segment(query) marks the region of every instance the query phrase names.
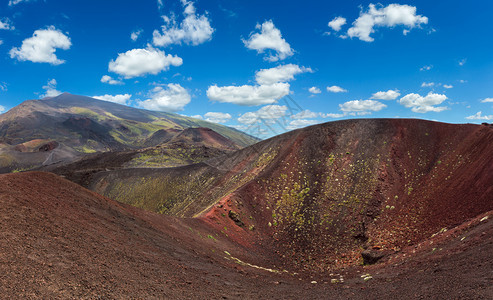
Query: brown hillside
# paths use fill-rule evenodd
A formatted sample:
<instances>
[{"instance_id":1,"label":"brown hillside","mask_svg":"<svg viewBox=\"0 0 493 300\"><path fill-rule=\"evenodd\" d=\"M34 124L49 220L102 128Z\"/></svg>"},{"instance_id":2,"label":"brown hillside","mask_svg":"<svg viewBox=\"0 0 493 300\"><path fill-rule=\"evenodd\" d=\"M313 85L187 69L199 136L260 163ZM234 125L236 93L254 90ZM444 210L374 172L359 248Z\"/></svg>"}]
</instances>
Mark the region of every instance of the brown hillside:
<instances>
[{"instance_id":1,"label":"brown hillside","mask_svg":"<svg viewBox=\"0 0 493 300\"><path fill-rule=\"evenodd\" d=\"M417 120L356 120L330 123L293 132L264 143L269 144L268 161L254 179L220 200L214 208L204 213L202 217L219 227L232 221L221 217L223 209L236 211L245 226L237 238L254 244L259 239L263 241L262 248L270 247L286 266L297 266L301 269L316 271L360 263L362 249L373 248L390 253L421 242L440 230L458 225L493 208L493 129L487 126L467 125L455 125ZM267 155L262 149L258 155ZM253 225L255 230L247 230Z\"/></svg>"},{"instance_id":2,"label":"brown hillside","mask_svg":"<svg viewBox=\"0 0 493 300\"><path fill-rule=\"evenodd\" d=\"M189 145L203 145L207 147L213 148L233 150L237 150L241 148L232 141L219 134L211 129L202 127L200 128L187 128L171 139L169 143L181 143Z\"/></svg>"},{"instance_id":3,"label":"brown hillside","mask_svg":"<svg viewBox=\"0 0 493 300\"><path fill-rule=\"evenodd\" d=\"M262 253L231 243L227 236L210 228L207 224L196 219L180 219L150 213L109 200L52 174L30 172L0 176L0 292L4 298L52 299L58 298L163 299L328 299L371 299L397 297L404 299L426 298L445 299L489 299L493 296L491 266L493 262L493 212L489 212L412 247L407 247L382 264L371 266L358 266L337 270L330 274L313 274L308 277L299 274L287 273L262 257ZM229 227L226 232L233 235L236 229Z\"/></svg>"},{"instance_id":4,"label":"brown hillside","mask_svg":"<svg viewBox=\"0 0 493 300\"><path fill-rule=\"evenodd\" d=\"M206 165L165 170L150 170L145 173L130 170L100 173L90 187L119 201L179 216L197 216L218 230L225 227L236 229L228 234L228 238L246 247L273 254L277 262L287 269L312 273L327 272L331 269L360 264L363 249L375 249L384 254L396 253L405 247L418 244L437 232L456 226L493 208L493 129L489 126L448 124L419 120L381 119L362 119L326 123L291 132L259 143L239 151L208 161Z\"/></svg>"}]
</instances>

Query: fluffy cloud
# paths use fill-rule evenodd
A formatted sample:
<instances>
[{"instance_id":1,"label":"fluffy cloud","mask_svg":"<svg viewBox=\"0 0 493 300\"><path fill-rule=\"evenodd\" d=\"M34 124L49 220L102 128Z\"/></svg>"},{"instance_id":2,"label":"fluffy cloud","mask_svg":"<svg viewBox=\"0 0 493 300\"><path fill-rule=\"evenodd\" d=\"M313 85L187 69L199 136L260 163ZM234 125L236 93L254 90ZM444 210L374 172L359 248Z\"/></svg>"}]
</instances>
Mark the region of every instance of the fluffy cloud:
<instances>
[{"instance_id":1,"label":"fluffy cloud","mask_svg":"<svg viewBox=\"0 0 493 300\"><path fill-rule=\"evenodd\" d=\"M340 31L342 27L342 26L346 24L346 19L342 17L337 17L328 23L328 26L332 28L335 31Z\"/></svg>"},{"instance_id":2,"label":"fluffy cloud","mask_svg":"<svg viewBox=\"0 0 493 300\"><path fill-rule=\"evenodd\" d=\"M268 69L262 69L256 73L256 81L261 85L268 85L281 82L286 82L294 79L295 75L306 72L313 72L311 68L307 68L292 64L284 65Z\"/></svg>"},{"instance_id":3,"label":"fluffy cloud","mask_svg":"<svg viewBox=\"0 0 493 300\"><path fill-rule=\"evenodd\" d=\"M449 89L453 88L453 85L444 84L443 87L447 89Z\"/></svg>"},{"instance_id":4,"label":"fluffy cloud","mask_svg":"<svg viewBox=\"0 0 493 300\"><path fill-rule=\"evenodd\" d=\"M394 100L400 96L400 94L398 90L389 90L385 92L384 91L380 91L372 95L371 99L380 100Z\"/></svg>"},{"instance_id":5,"label":"fluffy cloud","mask_svg":"<svg viewBox=\"0 0 493 300\"><path fill-rule=\"evenodd\" d=\"M354 101L349 101L339 105L340 108L342 112L349 113L353 112L360 113L364 113L362 114L368 113L372 111L379 111L388 106L386 106L386 105L377 101L371 100L352 100Z\"/></svg>"},{"instance_id":6,"label":"fluffy cloud","mask_svg":"<svg viewBox=\"0 0 493 300\"><path fill-rule=\"evenodd\" d=\"M288 130L292 130L301 128L319 123L319 122L315 120L298 119L296 120L291 121L287 127Z\"/></svg>"},{"instance_id":7,"label":"fluffy cloud","mask_svg":"<svg viewBox=\"0 0 493 300\"><path fill-rule=\"evenodd\" d=\"M412 108L412 111L418 113L424 113L432 111L433 112L439 112L443 111L447 109L447 107L441 106L436 106L447 100L447 96L442 94L438 94L430 92L427 96L424 97L418 94L411 93L403 97L398 102L408 108Z\"/></svg>"},{"instance_id":8,"label":"fluffy cloud","mask_svg":"<svg viewBox=\"0 0 493 300\"><path fill-rule=\"evenodd\" d=\"M12 24L12 22L7 18L2 19L4 20L0 20L0 30L14 30L15 28Z\"/></svg>"},{"instance_id":9,"label":"fluffy cloud","mask_svg":"<svg viewBox=\"0 0 493 300\"><path fill-rule=\"evenodd\" d=\"M207 95L210 100L221 102L230 103L246 106L254 106L274 103L281 98L289 94L290 86L288 83L274 83L276 84L268 85L252 86L248 85L219 87L216 85L208 87Z\"/></svg>"},{"instance_id":10,"label":"fluffy cloud","mask_svg":"<svg viewBox=\"0 0 493 300\"><path fill-rule=\"evenodd\" d=\"M209 112L204 115L206 121L212 122L215 123L225 123L231 119L232 117L229 113L213 112Z\"/></svg>"},{"instance_id":11,"label":"fluffy cloud","mask_svg":"<svg viewBox=\"0 0 493 300\"><path fill-rule=\"evenodd\" d=\"M11 58L15 58L20 61L30 61L38 63L49 63L55 65L63 64L66 61L58 59L55 53L57 48L65 50L68 50L72 45L69 37L64 34L53 26L51 26L47 29L40 29L35 31L32 37L24 40L20 48L13 47L9 53Z\"/></svg>"},{"instance_id":12,"label":"fluffy cloud","mask_svg":"<svg viewBox=\"0 0 493 300\"><path fill-rule=\"evenodd\" d=\"M433 82L428 82L430 83L424 82L421 84L421 87L431 87L435 86L435 83Z\"/></svg>"},{"instance_id":13,"label":"fluffy cloud","mask_svg":"<svg viewBox=\"0 0 493 300\"><path fill-rule=\"evenodd\" d=\"M56 89L57 83L58 82L54 79L52 79L48 81L46 85L42 87L45 91L45 93L41 95L41 98L50 98L55 97L61 94L63 92L61 92Z\"/></svg>"},{"instance_id":14,"label":"fluffy cloud","mask_svg":"<svg viewBox=\"0 0 493 300\"><path fill-rule=\"evenodd\" d=\"M143 30L141 29L137 30L132 32L130 37L132 41L134 41L135 42L143 32Z\"/></svg>"},{"instance_id":15,"label":"fluffy cloud","mask_svg":"<svg viewBox=\"0 0 493 300\"><path fill-rule=\"evenodd\" d=\"M161 29L162 33L156 29L153 33L153 45L164 47L173 44L181 44L183 43L191 45L198 45L210 40L214 31L207 16L205 15L197 15L193 2L184 0L181 1L184 7L184 19L179 25L177 22L174 15L169 16L163 16L165 24Z\"/></svg>"},{"instance_id":16,"label":"fluffy cloud","mask_svg":"<svg viewBox=\"0 0 493 300\"><path fill-rule=\"evenodd\" d=\"M151 110L170 112L174 112L178 111L183 110L186 105L191 102L191 97L187 90L178 84L169 83L166 88L159 86L155 87L149 94L149 99L142 101L138 102L139 106L146 109Z\"/></svg>"},{"instance_id":17,"label":"fluffy cloud","mask_svg":"<svg viewBox=\"0 0 493 300\"><path fill-rule=\"evenodd\" d=\"M248 125L254 124L258 122L258 118L255 112L248 112L243 114L237 119L240 123Z\"/></svg>"},{"instance_id":18,"label":"fluffy cloud","mask_svg":"<svg viewBox=\"0 0 493 300\"><path fill-rule=\"evenodd\" d=\"M132 95L130 94L125 94L111 95L105 94L107 95L97 96L93 96L93 98L101 100L115 103L125 105L127 105Z\"/></svg>"},{"instance_id":19,"label":"fluffy cloud","mask_svg":"<svg viewBox=\"0 0 493 300\"><path fill-rule=\"evenodd\" d=\"M318 113L316 113L309 110L305 110L291 116L291 118L296 119L310 119L319 117L321 115Z\"/></svg>"},{"instance_id":20,"label":"fluffy cloud","mask_svg":"<svg viewBox=\"0 0 493 300\"><path fill-rule=\"evenodd\" d=\"M427 65L422 67L421 66L420 71L428 71L432 69L434 67L431 65Z\"/></svg>"},{"instance_id":21,"label":"fluffy cloud","mask_svg":"<svg viewBox=\"0 0 493 300\"><path fill-rule=\"evenodd\" d=\"M404 32L405 35L411 29L428 23L428 18L420 15L416 15L416 7L407 5L391 4L385 7L379 5L378 7L371 3L367 11L361 11L359 18L354 21L351 28L348 29L347 34L351 38L355 37L367 42L373 42L374 40L370 35L375 32L375 27L394 27L401 24L407 28Z\"/></svg>"},{"instance_id":22,"label":"fluffy cloud","mask_svg":"<svg viewBox=\"0 0 493 300\"><path fill-rule=\"evenodd\" d=\"M122 81L116 80L112 78L112 77L108 75L104 75L103 77L102 75L101 82L103 83L107 83L111 85L120 85L125 84Z\"/></svg>"},{"instance_id":23,"label":"fluffy cloud","mask_svg":"<svg viewBox=\"0 0 493 300\"><path fill-rule=\"evenodd\" d=\"M493 102L493 98L486 98L480 101L483 103L486 103Z\"/></svg>"},{"instance_id":24,"label":"fluffy cloud","mask_svg":"<svg viewBox=\"0 0 493 300\"><path fill-rule=\"evenodd\" d=\"M179 66L183 64L183 60L177 56L167 55L162 51L149 46L147 49L133 49L126 52L118 54L117 59L109 62L109 71L116 73L125 77L126 78L130 78L142 76L146 74L157 74L162 71L168 70L170 66Z\"/></svg>"},{"instance_id":25,"label":"fluffy cloud","mask_svg":"<svg viewBox=\"0 0 493 300\"><path fill-rule=\"evenodd\" d=\"M336 93L343 93L348 92L347 90L341 87L337 86L329 86L331 87L327 87L327 91L329 92Z\"/></svg>"},{"instance_id":26,"label":"fluffy cloud","mask_svg":"<svg viewBox=\"0 0 493 300\"><path fill-rule=\"evenodd\" d=\"M475 120L493 120L493 115L482 115L482 112L480 111L473 115L466 117L466 119Z\"/></svg>"},{"instance_id":27,"label":"fluffy cloud","mask_svg":"<svg viewBox=\"0 0 493 300\"><path fill-rule=\"evenodd\" d=\"M345 114L340 114L330 113L322 114L321 112L320 116L324 118L341 118L345 116Z\"/></svg>"},{"instance_id":28,"label":"fluffy cloud","mask_svg":"<svg viewBox=\"0 0 493 300\"><path fill-rule=\"evenodd\" d=\"M22 2L29 2L33 0L9 0L9 1L8 5L11 6L17 5L18 4Z\"/></svg>"},{"instance_id":29,"label":"fluffy cloud","mask_svg":"<svg viewBox=\"0 0 493 300\"><path fill-rule=\"evenodd\" d=\"M4 106L0 105L0 114L4 112L6 110Z\"/></svg>"},{"instance_id":30,"label":"fluffy cloud","mask_svg":"<svg viewBox=\"0 0 493 300\"><path fill-rule=\"evenodd\" d=\"M278 119L285 116L288 108L286 106L274 105L268 105L259 109L257 112L258 117L262 119L272 119L270 120Z\"/></svg>"},{"instance_id":31,"label":"fluffy cloud","mask_svg":"<svg viewBox=\"0 0 493 300\"><path fill-rule=\"evenodd\" d=\"M310 89L309 87L309 92L313 94L320 94L321 92L321 90L317 87L311 87Z\"/></svg>"},{"instance_id":32,"label":"fluffy cloud","mask_svg":"<svg viewBox=\"0 0 493 300\"><path fill-rule=\"evenodd\" d=\"M286 116L286 112L288 108L286 106L274 105L267 105L254 112L249 112L245 113L238 118L238 122L243 124L248 125L254 124L260 121L264 121L270 123L271 123L275 120Z\"/></svg>"},{"instance_id":33,"label":"fluffy cloud","mask_svg":"<svg viewBox=\"0 0 493 300\"><path fill-rule=\"evenodd\" d=\"M260 30L260 32L254 32L250 33L249 39L242 41L248 49L255 50L259 53L262 53L266 50L273 50L275 54L273 53L264 58L269 61L274 61L283 60L288 57L293 55L294 51L292 50L290 45L282 37L282 35L279 29L278 30L270 19L269 21L265 21L262 25L257 24L256 29Z\"/></svg>"}]
</instances>

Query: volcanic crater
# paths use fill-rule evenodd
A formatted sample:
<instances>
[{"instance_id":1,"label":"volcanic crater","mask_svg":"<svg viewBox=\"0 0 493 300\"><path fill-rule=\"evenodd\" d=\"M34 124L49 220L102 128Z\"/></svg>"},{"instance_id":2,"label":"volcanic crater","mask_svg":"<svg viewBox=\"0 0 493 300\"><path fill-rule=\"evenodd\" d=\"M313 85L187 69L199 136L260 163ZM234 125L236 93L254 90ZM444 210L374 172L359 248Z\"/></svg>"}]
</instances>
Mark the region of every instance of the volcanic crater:
<instances>
[{"instance_id":1,"label":"volcanic crater","mask_svg":"<svg viewBox=\"0 0 493 300\"><path fill-rule=\"evenodd\" d=\"M89 171L83 160L70 165L73 170L87 170L87 176L61 168L50 170L67 178L41 172L0 175L1 225L3 235L0 262L3 275L0 291L12 295L45 297L228 298L369 298L399 296L403 298L468 298L487 299L493 297L493 159L493 129L490 125L450 124L412 119L360 119L326 123L290 132L196 164L171 168L120 168Z\"/></svg>"}]
</instances>

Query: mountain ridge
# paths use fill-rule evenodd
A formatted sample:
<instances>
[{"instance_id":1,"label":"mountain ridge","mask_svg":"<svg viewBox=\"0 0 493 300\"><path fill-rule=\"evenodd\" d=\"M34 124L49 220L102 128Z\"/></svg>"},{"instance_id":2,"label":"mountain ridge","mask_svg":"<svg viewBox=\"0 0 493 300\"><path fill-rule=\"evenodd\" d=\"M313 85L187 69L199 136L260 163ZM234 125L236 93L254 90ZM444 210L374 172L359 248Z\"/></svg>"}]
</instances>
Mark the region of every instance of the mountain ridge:
<instances>
[{"instance_id":1,"label":"mountain ridge","mask_svg":"<svg viewBox=\"0 0 493 300\"><path fill-rule=\"evenodd\" d=\"M190 128L196 128L207 127L230 140L241 148L259 140L233 128L176 114L143 110L92 98L65 93L56 97L39 100L28 100L0 115L0 170L7 171L15 169L29 169L43 164L51 153L45 153L45 158L40 155L19 155L15 150L16 145L35 140L43 140L56 141L63 150L63 155L59 155L59 162L66 163L74 160L88 153L129 150L155 146L159 144L159 139L152 139L153 134L161 130L171 130L180 131ZM57 153L59 149L51 149ZM50 160L50 164L58 161Z\"/></svg>"}]
</instances>

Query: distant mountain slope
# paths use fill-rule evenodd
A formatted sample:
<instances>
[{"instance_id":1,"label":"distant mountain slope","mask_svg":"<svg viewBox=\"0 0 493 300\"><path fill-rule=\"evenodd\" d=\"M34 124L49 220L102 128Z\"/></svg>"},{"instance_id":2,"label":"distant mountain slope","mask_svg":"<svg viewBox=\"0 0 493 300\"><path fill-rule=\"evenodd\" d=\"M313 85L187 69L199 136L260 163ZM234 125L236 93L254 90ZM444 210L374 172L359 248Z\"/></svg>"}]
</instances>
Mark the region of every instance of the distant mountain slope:
<instances>
[{"instance_id":1,"label":"distant mountain slope","mask_svg":"<svg viewBox=\"0 0 493 300\"><path fill-rule=\"evenodd\" d=\"M10 168L29 168L37 165L54 163L60 161L71 161L76 157L86 153L127 150L155 146L163 142L163 132L168 132L172 137L188 128L209 128L228 140L238 148L250 145L259 140L232 128L217 124L176 114L143 110L91 98L65 93L54 98L39 100L30 100L23 103L0 116L0 171ZM57 143L57 147L41 154L19 156L16 146L34 140L44 140Z\"/></svg>"},{"instance_id":2,"label":"distant mountain slope","mask_svg":"<svg viewBox=\"0 0 493 300\"><path fill-rule=\"evenodd\" d=\"M171 139L168 143L179 143L196 146L201 145L208 147L232 150L236 150L241 149L234 142L228 139L209 128L187 128Z\"/></svg>"},{"instance_id":3,"label":"distant mountain slope","mask_svg":"<svg viewBox=\"0 0 493 300\"><path fill-rule=\"evenodd\" d=\"M227 233L230 239L253 247L259 243L277 253L287 266L314 270L359 263L362 249L373 248L391 252L423 241L435 233L460 224L493 208L493 127L489 125L458 125L411 119L360 119L326 123L294 131L266 140L244 149L209 160L202 164L174 169L137 171L131 169L98 173L94 178L90 188L113 199L162 213L189 217L196 216L208 222L217 229L235 227L237 231Z\"/></svg>"}]
</instances>

